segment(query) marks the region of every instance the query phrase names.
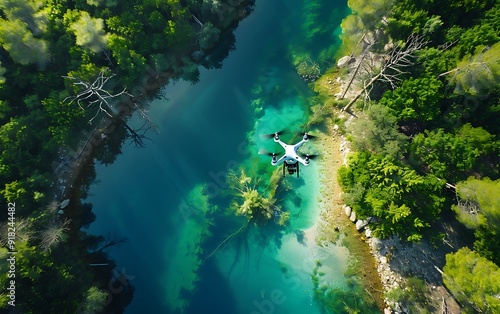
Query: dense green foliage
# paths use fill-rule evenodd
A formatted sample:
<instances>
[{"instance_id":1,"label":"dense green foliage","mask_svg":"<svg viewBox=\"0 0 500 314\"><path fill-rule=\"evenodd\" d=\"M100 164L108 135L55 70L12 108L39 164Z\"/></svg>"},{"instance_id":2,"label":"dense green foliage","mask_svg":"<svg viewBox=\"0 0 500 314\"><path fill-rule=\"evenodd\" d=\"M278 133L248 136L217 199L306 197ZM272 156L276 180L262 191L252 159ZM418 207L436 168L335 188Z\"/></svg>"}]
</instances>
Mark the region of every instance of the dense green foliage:
<instances>
[{"instance_id":1,"label":"dense green foliage","mask_svg":"<svg viewBox=\"0 0 500 314\"><path fill-rule=\"evenodd\" d=\"M457 214L458 219L468 227L475 230L476 240L474 244L475 251L499 265L500 263L500 180L492 181L487 178L479 180L472 177L457 184L457 191L459 203L452 207Z\"/></svg>"},{"instance_id":2,"label":"dense green foliage","mask_svg":"<svg viewBox=\"0 0 500 314\"><path fill-rule=\"evenodd\" d=\"M500 301L497 296L500 292L500 271L499 267L490 261L467 248L462 248L455 253L447 255L443 279L447 286L470 313L476 312L491 313L498 313L500 310Z\"/></svg>"},{"instance_id":3,"label":"dense green foliage","mask_svg":"<svg viewBox=\"0 0 500 314\"><path fill-rule=\"evenodd\" d=\"M339 179L346 193L345 200L361 218L375 217L373 227L376 235L386 237L395 234L407 240L416 241L427 235L436 236L431 228L440 218L442 213L454 209L459 221L475 231L474 250L462 249L447 258L445 283L463 304L474 309L492 313L498 311L498 278L492 281L485 277L498 274L500 244L500 188L498 181L500 174L500 57L500 0L478 1L418 1L414 0L382 1L372 8L367 1L348 1L354 13L343 21L343 42L352 54L360 53L358 41L367 34L378 42L370 48L373 53L386 55L391 44L403 43L412 34L422 35L427 41L405 68L393 69L400 79L394 87L379 81L372 91L372 102L363 104L364 112L352 123L350 137L357 152L350 157L348 164L339 170Z\"/></svg>"},{"instance_id":4,"label":"dense green foliage","mask_svg":"<svg viewBox=\"0 0 500 314\"><path fill-rule=\"evenodd\" d=\"M93 125L86 124L97 112L83 109L88 104L84 102L82 107L65 99L81 91L67 76L91 83L104 68L116 75L105 87L110 94L126 88L136 98L155 95L165 80L182 78L197 81L198 66L219 67L234 43L232 28L248 13L253 1L237 0L226 1L178 0L154 1L68 0L0 0L0 204L15 202L15 217L18 223L25 220L25 233L31 235L17 240L15 247L19 255L18 269L22 269L15 279L19 296L15 307L24 313L76 313L78 308L88 311L103 309L106 299L101 290L106 287L110 269L90 271L88 260L108 261L100 250L89 253L89 246L98 246L104 239L91 237L77 230L93 220L86 208L78 206L78 194L63 189L66 177L56 176L53 169L71 152L78 150L78 142L86 140L96 127L102 127L101 120L95 120ZM127 135L123 125L117 125L114 133L117 137L105 143L96 156L106 162L113 161ZM111 304L106 303L106 310L120 312L130 300L130 296L116 296ZM71 209L57 215L58 205L48 205L54 199L71 198ZM4 289L0 295L0 308L5 307L6 293ZM1 268L4 275L7 261L2 250ZM7 277L1 275L0 286L7 286ZM7 222L7 216L1 216L2 231ZM6 243L7 231L2 233L2 244ZM98 276L101 283L92 283ZM113 304L120 299L121 305ZM86 212L87 218L80 217Z\"/></svg>"},{"instance_id":5,"label":"dense green foliage","mask_svg":"<svg viewBox=\"0 0 500 314\"><path fill-rule=\"evenodd\" d=\"M387 23L363 23L373 25L390 36L394 40L404 40L409 33L404 25L413 27L412 32L421 32L430 37L439 30L449 35L439 40L431 41L420 51L413 67L407 70L405 79L393 90L388 89L352 126L352 140L359 153L351 157L349 165L340 170L340 178L347 195L347 202L363 217L373 216L377 218L376 231L381 235L398 234L416 240L420 239L423 231L439 218L439 214L448 203L443 188L446 183L456 184L470 176L498 178L498 171L500 147L498 128L492 117L499 117L497 71L498 63L496 37L490 32L476 34L476 47L471 47L466 35L474 28L496 29L500 24L500 18L496 12L500 9L500 4L474 5L470 12L465 10L464 15L480 12L472 25L451 25L442 17L454 4L450 0L450 6L437 7L430 3L426 5L401 0L388 9L382 5L378 6L387 15ZM367 20L366 14L372 13L373 8L365 10L361 2L349 3L360 20ZM407 219L403 231L393 225L399 225L403 216ZM366 31L374 29L367 26Z\"/></svg>"}]
</instances>

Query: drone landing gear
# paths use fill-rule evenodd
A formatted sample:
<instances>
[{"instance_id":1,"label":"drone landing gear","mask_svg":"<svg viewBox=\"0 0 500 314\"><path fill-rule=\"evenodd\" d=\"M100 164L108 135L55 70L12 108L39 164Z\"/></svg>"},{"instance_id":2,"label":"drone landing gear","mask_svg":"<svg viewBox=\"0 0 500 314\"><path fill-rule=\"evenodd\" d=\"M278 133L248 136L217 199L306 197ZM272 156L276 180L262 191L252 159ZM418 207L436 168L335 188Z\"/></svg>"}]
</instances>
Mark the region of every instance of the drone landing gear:
<instances>
[{"instance_id":1,"label":"drone landing gear","mask_svg":"<svg viewBox=\"0 0 500 314\"><path fill-rule=\"evenodd\" d=\"M292 175L296 173L298 179L299 177L299 164L298 162L291 164L286 163L288 162L284 162L283 165L283 173L284 177L286 174L285 170L287 171L289 175Z\"/></svg>"}]
</instances>

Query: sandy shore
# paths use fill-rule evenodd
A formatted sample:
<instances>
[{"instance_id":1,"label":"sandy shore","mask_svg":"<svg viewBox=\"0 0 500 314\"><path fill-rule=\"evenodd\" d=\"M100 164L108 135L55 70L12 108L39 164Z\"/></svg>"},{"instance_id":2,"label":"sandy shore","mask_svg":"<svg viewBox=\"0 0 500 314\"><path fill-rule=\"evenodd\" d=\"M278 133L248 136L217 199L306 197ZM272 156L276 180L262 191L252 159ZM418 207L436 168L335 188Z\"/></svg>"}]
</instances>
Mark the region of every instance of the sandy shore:
<instances>
[{"instance_id":1,"label":"sandy shore","mask_svg":"<svg viewBox=\"0 0 500 314\"><path fill-rule=\"evenodd\" d=\"M383 287L380 278L377 272L377 266L376 261L370 252L370 248L363 233L357 232L355 226L344 213L343 206L342 190L337 178L337 173L339 168L346 163L349 150L348 144L344 136L340 134L333 124L329 124L325 133L318 136L316 143L321 147L322 155L320 165L322 190L321 191L321 212L318 218L316 240L318 243L323 241L336 242L341 234L345 236L342 240L349 250L351 254L357 258L359 262L358 276L361 278L366 289L374 298L378 306L382 310L385 306L382 293Z\"/></svg>"}]
</instances>

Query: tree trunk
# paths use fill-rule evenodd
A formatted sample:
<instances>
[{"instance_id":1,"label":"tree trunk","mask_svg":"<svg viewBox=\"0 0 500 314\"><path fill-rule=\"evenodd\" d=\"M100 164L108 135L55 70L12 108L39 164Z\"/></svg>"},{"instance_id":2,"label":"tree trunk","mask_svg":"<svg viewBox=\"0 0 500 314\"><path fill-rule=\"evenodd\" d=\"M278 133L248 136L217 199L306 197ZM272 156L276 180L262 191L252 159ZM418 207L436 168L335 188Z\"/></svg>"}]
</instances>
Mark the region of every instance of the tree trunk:
<instances>
[{"instance_id":1,"label":"tree trunk","mask_svg":"<svg viewBox=\"0 0 500 314\"><path fill-rule=\"evenodd\" d=\"M382 70L381 72L372 78L368 84L366 84L364 88L352 99L350 101L341 111L348 111L355 101L357 101L362 94L364 94L369 87L374 84L374 82L380 78L382 76L383 72Z\"/></svg>"}]
</instances>

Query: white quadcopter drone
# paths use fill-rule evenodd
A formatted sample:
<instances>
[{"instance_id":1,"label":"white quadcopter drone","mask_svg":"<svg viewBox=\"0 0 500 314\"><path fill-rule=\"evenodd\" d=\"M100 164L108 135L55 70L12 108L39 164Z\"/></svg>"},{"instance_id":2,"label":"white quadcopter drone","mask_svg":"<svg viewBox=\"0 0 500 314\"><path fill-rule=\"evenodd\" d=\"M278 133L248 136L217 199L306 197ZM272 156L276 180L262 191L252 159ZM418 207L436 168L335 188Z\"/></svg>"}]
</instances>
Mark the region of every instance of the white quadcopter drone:
<instances>
[{"instance_id":1,"label":"white quadcopter drone","mask_svg":"<svg viewBox=\"0 0 500 314\"><path fill-rule=\"evenodd\" d=\"M276 166L283 164L283 175L286 175L285 170L287 170L289 175L297 174L297 177L299 177L299 163L305 166L309 165L310 161L318 155L312 154L304 154L303 157L299 156L297 151L300 147L310 139L315 137L304 132L302 135L302 140L296 144L292 145L287 144L280 140L279 135L283 133L283 131L282 131L271 134L262 135L262 137L267 138L273 138L275 142L279 143L285 150L285 154L278 159L277 158L277 153L273 153L263 149L259 150L259 154L265 154L272 157L271 165Z\"/></svg>"}]
</instances>

